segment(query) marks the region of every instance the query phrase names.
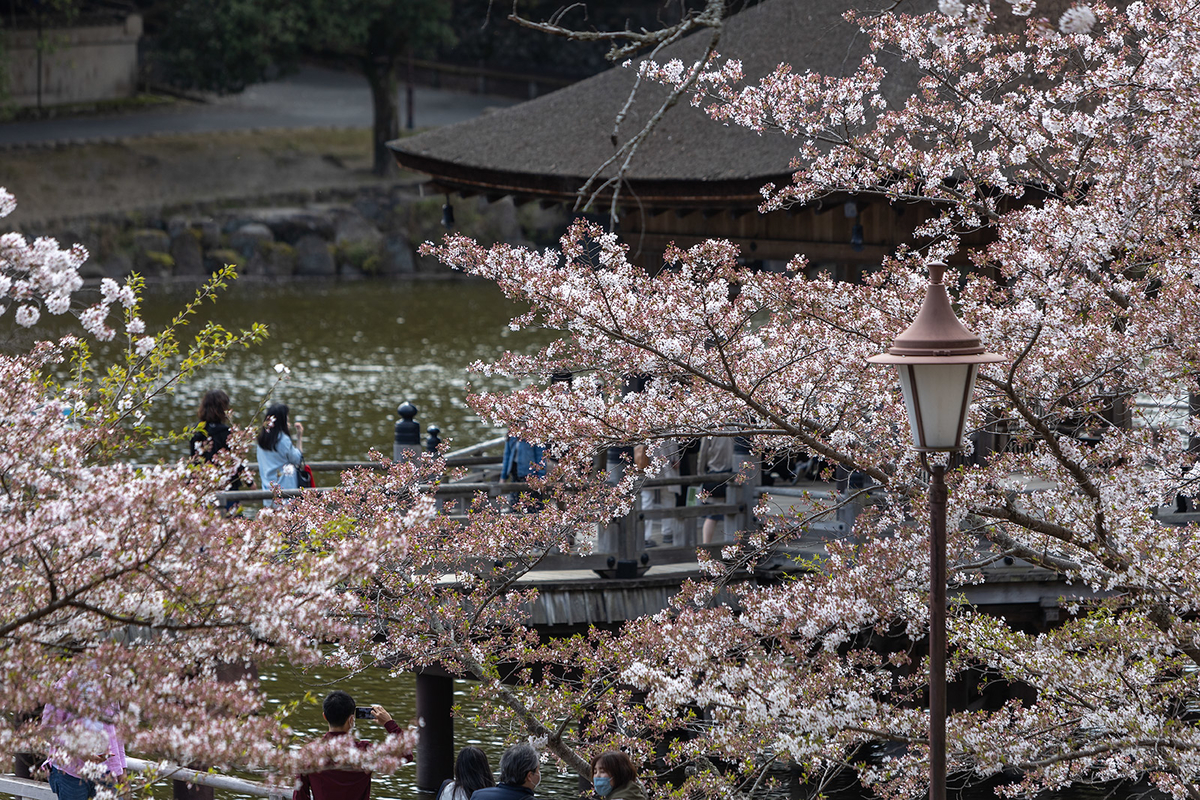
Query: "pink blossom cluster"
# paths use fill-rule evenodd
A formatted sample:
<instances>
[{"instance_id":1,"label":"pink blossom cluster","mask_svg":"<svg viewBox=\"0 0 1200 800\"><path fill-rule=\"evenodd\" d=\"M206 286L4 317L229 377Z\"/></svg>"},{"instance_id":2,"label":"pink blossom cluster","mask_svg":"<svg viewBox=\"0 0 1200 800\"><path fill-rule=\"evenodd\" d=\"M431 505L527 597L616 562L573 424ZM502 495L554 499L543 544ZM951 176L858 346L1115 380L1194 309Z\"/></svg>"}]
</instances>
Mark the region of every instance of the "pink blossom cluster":
<instances>
[{"instance_id":1,"label":"pink blossom cluster","mask_svg":"<svg viewBox=\"0 0 1200 800\"><path fill-rule=\"evenodd\" d=\"M593 226L577 222L555 250L483 245L453 234L425 251L471 274L495 280L508 296L530 307L513 325L552 327L560 337L534 355L508 354L482 368L524 382L523 391L474 397L479 412L582 468L603 447L739 432L763 455L800 452L860 473L876 485L849 539L823 543L801 572L773 586L740 581L733 567L753 563L757 547L779 539L803 544L820 505L763 521L763 529L705 563L718 578L689 584L664 613L538 649L524 657L562 680L528 678L521 712L550 730L578 723L581 748L621 745L646 757L662 742L670 764L688 768L687 791L727 796L761 784L771 763L792 762L826 779L864 744L893 743L887 755L857 766L859 779L887 798L926 792L925 636L927 624L927 477L906 444L905 411L892 373L864 364L911 322L927 281L921 261L936 256L957 265L946 277L962 320L1007 362L984 367L968 422L977 439L1003 448L951 468L950 596L997 577L1005 561L1053 581L1060 622L1035 631L956 602L950 621L951 676L1021 686L1007 700L950 715L950 770L968 781L1021 773L1002 793L1016 797L1075 784L1146 778L1174 797L1192 796L1200 784L1200 728L1187 710L1200 703L1196 525L1167 525L1162 513L1200 490L1200 472L1189 444L1200 422L1159 413L1196 393L1200 292L1195 200L1200 191L1200 13L1179 0L1076 5L1052 23L1031 3L1008 3L1020 29L996 25L991 4L944 1L931 13L850 14L874 50L845 75L826 76L785 66L745 83L736 63L645 65L642 76L679 86L698 68L696 97L715 119L797 141L792 182L765 188L765 211L849 194L922 210L916 238L855 285L810 273L802 253L780 275L740 267L737 248L723 240L666 252L664 268L653 274L630 262L625 243ZM884 53L894 54L923 75L917 92L896 96ZM628 375L651 375L645 392L622 392ZM961 238L982 231L986 245L963 253ZM546 378L564 370L575 374L570 386ZM486 695L513 708L495 686Z\"/></svg>"}]
</instances>

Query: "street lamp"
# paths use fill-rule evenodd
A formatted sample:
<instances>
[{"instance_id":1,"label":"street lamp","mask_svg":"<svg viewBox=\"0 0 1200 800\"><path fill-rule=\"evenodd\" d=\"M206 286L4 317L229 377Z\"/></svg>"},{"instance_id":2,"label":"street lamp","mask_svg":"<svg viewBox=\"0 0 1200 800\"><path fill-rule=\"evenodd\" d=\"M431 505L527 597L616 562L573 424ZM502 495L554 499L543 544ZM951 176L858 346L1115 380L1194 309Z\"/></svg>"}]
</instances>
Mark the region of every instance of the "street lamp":
<instances>
[{"instance_id":1,"label":"street lamp","mask_svg":"<svg viewBox=\"0 0 1200 800\"><path fill-rule=\"evenodd\" d=\"M946 800L945 724L946 720L946 526L947 494L944 464L931 464L925 455L929 452L955 452L963 449L963 433L979 364L1004 361L1004 356L985 352L978 337L965 328L955 314L942 279L947 266L939 261L928 264L931 281L920 309L912 325L898 336L886 353L867 358L868 363L894 365L898 371L913 443L931 477L929 490L930 530L930 666L929 689L930 723L930 800Z\"/></svg>"}]
</instances>

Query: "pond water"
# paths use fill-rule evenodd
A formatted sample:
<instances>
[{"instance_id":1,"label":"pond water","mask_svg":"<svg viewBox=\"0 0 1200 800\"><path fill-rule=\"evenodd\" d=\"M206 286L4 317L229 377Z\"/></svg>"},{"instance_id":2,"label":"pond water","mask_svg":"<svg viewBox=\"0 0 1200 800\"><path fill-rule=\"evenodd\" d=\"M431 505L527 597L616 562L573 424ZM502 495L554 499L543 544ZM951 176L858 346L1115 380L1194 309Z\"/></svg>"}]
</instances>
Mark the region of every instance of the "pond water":
<instances>
[{"instance_id":1,"label":"pond water","mask_svg":"<svg viewBox=\"0 0 1200 800\"><path fill-rule=\"evenodd\" d=\"M235 425L256 425L269 398L288 403L292 421L304 423L304 454L309 461L365 459L372 446L390 457L397 406L407 398L417 406L422 429L435 423L455 448L504 434L483 422L466 404L468 381L477 389L497 390L511 386L503 380L467 373L471 362L496 358L507 349L530 349L547 340L548 336L509 330L508 321L523 309L505 299L492 283L468 280L402 282L308 283L273 286L236 284L204 313L230 330L257 322L267 325L270 337L262 345L234 352L223 364L203 371L152 410L148 419L162 430L178 430L195 422L196 405L207 388L222 388L231 395ZM189 295L182 291L159 291L147 297L143 313L151 331L177 310ZM163 444L151 453L158 458L174 458L186 450L186 444ZM290 368L290 378L277 384L276 363Z\"/></svg>"}]
</instances>

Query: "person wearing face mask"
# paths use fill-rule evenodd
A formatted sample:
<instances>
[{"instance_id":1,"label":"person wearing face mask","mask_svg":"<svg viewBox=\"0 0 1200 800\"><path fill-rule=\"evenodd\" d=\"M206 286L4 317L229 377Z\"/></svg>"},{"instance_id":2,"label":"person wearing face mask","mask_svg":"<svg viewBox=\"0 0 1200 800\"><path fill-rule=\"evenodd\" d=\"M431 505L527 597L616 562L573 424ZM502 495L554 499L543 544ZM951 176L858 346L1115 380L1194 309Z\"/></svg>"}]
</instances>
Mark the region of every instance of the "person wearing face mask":
<instances>
[{"instance_id":1,"label":"person wearing face mask","mask_svg":"<svg viewBox=\"0 0 1200 800\"><path fill-rule=\"evenodd\" d=\"M540 759L536 750L528 744L519 744L508 748L501 757L499 782L494 786L477 789L472 795L472 800L529 800L534 797L534 790L541 781Z\"/></svg>"},{"instance_id":2,"label":"person wearing face mask","mask_svg":"<svg viewBox=\"0 0 1200 800\"><path fill-rule=\"evenodd\" d=\"M646 800L647 796L645 789L637 779L635 767L627 754L620 751L608 751L595 756L592 760L591 765L593 788L596 794L605 800Z\"/></svg>"}]
</instances>

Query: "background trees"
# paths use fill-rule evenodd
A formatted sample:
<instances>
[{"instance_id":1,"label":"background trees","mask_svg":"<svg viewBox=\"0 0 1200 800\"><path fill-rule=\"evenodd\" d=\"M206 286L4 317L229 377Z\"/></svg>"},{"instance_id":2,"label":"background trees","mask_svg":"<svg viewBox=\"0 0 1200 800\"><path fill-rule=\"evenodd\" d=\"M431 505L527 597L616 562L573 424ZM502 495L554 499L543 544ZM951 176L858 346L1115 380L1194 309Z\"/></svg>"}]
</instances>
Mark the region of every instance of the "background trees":
<instances>
[{"instance_id":1,"label":"background trees","mask_svg":"<svg viewBox=\"0 0 1200 800\"><path fill-rule=\"evenodd\" d=\"M373 101L374 172L380 175L393 174L397 168L384 144L400 135L397 68L407 58L432 54L439 46L452 40L449 0L371 0L365 3L342 0L308 0L302 3L268 3L221 0L217 2L187 1L163 13L159 57L169 81L179 85L223 92L240 91L249 83L263 79L270 71L292 67L303 49L340 63L362 74L370 85Z\"/></svg>"},{"instance_id":2,"label":"background trees","mask_svg":"<svg viewBox=\"0 0 1200 800\"><path fill-rule=\"evenodd\" d=\"M376 174L393 174L398 169L385 144L400 135L397 101L398 80L397 68L407 58L430 54L440 45L453 39L449 24L450 4L445 0L370 0L366 3L349 0L314 0L310 9L310 43L317 51L347 63L365 76L371 89L374 109L374 170Z\"/></svg>"}]
</instances>

